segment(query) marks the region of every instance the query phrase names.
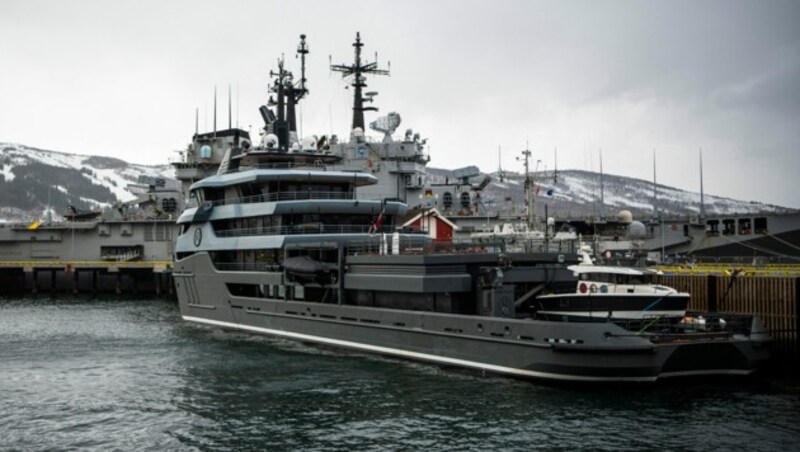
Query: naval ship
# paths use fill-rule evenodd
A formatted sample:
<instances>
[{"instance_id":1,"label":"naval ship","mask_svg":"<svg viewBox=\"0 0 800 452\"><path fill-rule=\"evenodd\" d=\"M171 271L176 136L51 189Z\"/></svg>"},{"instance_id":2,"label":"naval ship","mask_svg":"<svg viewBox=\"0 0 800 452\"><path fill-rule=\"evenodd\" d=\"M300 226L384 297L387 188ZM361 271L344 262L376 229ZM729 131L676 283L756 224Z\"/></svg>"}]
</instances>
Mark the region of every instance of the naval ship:
<instances>
[{"instance_id":1,"label":"naval ship","mask_svg":"<svg viewBox=\"0 0 800 452\"><path fill-rule=\"evenodd\" d=\"M364 107L355 93L353 131L348 145L319 139L298 140L292 124L294 108L307 91L304 76L296 84L281 62L269 89L275 100L259 108L265 123L258 146L241 134L232 133L233 146L226 150L216 173L188 185L190 203L179 218L174 278L182 319L195 323L517 377L580 382L653 382L667 377L751 373L767 359L769 338L757 317L706 315L702 323L659 317L620 318L611 316L586 322L537 314L536 298L541 294L574 290L578 278L567 266L580 263L576 250L553 252L508 252L502 243L460 243L434 240L423 230L407 226L402 220L409 213L409 200L390 196L362 197L359 193L384 190L370 168L353 171L331 147L338 145L358 152L367 147L362 128ZM397 168L411 168L423 158L417 152L422 143L412 135L395 144L389 131L380 147L401 153ZM377 65L360 61L362 42L356 36L354 64L344 67L344 73L365 87L365 71ZM302 37L300 59L304 67L307 47Z\"/></svg>"}]
</instances>

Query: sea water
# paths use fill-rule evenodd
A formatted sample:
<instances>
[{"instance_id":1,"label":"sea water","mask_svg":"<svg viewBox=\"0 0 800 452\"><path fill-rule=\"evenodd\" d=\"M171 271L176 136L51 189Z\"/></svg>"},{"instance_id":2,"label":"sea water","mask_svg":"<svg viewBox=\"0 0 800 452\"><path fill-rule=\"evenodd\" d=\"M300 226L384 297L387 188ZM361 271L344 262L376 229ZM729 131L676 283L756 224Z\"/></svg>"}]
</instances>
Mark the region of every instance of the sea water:
<instances>
[{"instance_id":1,"label":"sea water","mask_svg":"<svg viewBox=\"0 0 800 452\"><path fill-rule=\"evenodd\" d=\"M487 450L575 449L608 450L783 450L800 448L800 384L794 377L767 377L636 387L559 386L512 379L465 374L428 365L356 353L324 350L298 343L183 323L175 303L163 300L59 298L0 299L0 450L120 449L153 450L298 450Z\"/></svg>"}]
</instances>

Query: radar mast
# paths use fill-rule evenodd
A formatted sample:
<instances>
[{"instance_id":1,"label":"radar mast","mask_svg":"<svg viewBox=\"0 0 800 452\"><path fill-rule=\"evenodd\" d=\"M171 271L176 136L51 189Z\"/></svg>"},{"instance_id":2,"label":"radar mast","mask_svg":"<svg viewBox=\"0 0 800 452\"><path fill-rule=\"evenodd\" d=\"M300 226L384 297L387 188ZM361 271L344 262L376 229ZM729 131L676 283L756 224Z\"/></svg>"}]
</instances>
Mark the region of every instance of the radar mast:
<instances>
[{"instance_id":1,"label":"radar mast","mask_svg":"<svg viewBox=\"0 0 800 452\"><path fill-rule=\"evenodd\" d=\"M366 100L362 92L363 88L367 87L365 74L386 75L390 75L389 70L379 69L377 66L377 61L367 63L367 62L362 63L361 56L361 49L364 45L361 41L359 32L357 32L356 39L353 44L355 56L353 65L331 65L331 70L337 72L341 72L343 78L353 75L351 85L354 89L354 98L352 130L359 128L363 131L365 127L364 116L364 111L377 111L378 107L364 107L364 101L371 102L375 93L372 93Z\"/></svg>"}]
</instances>

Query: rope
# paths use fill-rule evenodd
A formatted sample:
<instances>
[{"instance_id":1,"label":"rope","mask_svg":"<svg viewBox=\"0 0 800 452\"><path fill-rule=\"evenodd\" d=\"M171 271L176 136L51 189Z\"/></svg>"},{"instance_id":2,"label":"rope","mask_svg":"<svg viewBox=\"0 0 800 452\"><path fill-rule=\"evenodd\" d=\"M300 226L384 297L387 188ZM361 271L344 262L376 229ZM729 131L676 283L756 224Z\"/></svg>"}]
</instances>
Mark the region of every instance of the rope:
<instances>
[{"instance_id":1,"label":"rope","mask_svg":"<svg viewBox=\"0 0 800 452\"><path fill-rule=\"evenodd\" d=\"M649 305L642 310L641 312L645 312L657 304L661 301L662 301L664 297L660 297L654 301Z\"/></svg>"},{"instance_id":2,"label":"rope","mask_svg":"<svg viewBox=\"0 0 800 452\"><path fill-rule=\"evenodd\" d=\"M662 319L663 317L664 316L659 316L657 317L656 317L652 320L646 325L639 330L636 334L636 336L639 336L640 335L655 322Z\"/></svg>"}]
</instances>

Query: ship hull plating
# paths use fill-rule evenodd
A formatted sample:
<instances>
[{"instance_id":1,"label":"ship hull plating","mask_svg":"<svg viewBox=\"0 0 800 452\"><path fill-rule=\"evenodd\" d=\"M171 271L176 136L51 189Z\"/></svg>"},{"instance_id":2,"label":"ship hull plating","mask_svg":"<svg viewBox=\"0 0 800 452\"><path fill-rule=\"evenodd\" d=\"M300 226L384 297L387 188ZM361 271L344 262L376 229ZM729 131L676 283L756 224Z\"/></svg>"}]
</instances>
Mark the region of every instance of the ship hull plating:
<instances>
[{"instance_id":1,"label":"ship hull plating","mask_svg":"<svg viewBox=\"0 0 800 452\"><path fill-rule=\"evenodd\" d=\"M257 272L222 272L214 269L205 253L199 253L178 262L175 276L181 314L186 321L284 338L452 366L457 366L516 377L581 382L651 382L668 377L695 375L745 375L754 371L769 355L767 344L748 337L657 342L630 332L612 323L572 323L401 310L336 304L235 296L230 293L229 284L264 284L265 275Z\"/></svg>"}]
</instances>

